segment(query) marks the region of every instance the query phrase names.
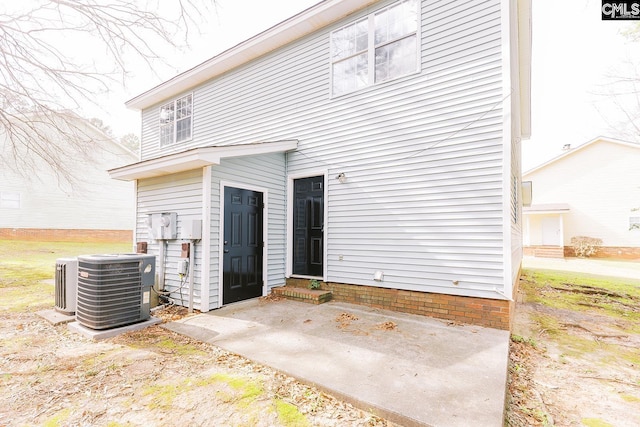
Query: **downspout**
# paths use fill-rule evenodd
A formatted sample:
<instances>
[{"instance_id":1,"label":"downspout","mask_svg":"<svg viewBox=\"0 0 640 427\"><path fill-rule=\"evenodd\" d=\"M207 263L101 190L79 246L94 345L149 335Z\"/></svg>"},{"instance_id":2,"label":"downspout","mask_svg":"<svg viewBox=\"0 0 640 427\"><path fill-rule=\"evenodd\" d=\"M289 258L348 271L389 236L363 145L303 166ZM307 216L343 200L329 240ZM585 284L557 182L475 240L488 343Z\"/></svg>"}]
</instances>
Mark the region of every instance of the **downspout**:
<instances>
[{"instance_id":1,"label":"downspout","mask_svg":"<svg viewBox=\"0 0 640 427\"><path fill-rule=\"evenodd\" d=\"M158 268L158 290L162 293L165 289L165 248L166 240L159 240L159 252L158 259L159 257Z\"/></svg>"}]
</instances>

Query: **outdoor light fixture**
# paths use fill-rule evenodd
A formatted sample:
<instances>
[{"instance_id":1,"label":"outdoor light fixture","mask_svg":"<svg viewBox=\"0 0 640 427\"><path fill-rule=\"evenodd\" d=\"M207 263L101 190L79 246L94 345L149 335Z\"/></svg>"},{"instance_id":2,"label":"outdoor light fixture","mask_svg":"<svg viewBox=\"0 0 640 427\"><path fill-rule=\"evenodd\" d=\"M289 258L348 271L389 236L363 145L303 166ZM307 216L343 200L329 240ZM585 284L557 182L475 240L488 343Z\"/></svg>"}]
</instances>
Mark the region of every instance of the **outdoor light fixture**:
<instances>
[{"instance_id":1,"label":"outdoor light fixture","mask_svg":"<svg viewBox=\"0 0 640 427\"><path fill-rule=\"evenodd\" d=\"M379 270L374 273L374 281L382 282L384 279L384 272Z\"/></svg>"},{"instance_id":2,"label":"outdoor light fixture","mask_svg":"<svg viewBox=\"0 0 640 427\"><path fill-rule=\"evenodd\" d=\"M340 173L340 174L336 176L336 179L341 183L345 183L347 179L345 174L344 173Z\"/></svg>"},{"instance_id":3,"label":"outdoor light fixture","mask_svg":"<svg viewBox=\"0 0 640 427\"><path fill-rule=\"evenodd\" d=\"M160 120L164 122L168 120L169 118L169 113L166 108L162 107L160 110Z\"/></svg>"}]
</instances>

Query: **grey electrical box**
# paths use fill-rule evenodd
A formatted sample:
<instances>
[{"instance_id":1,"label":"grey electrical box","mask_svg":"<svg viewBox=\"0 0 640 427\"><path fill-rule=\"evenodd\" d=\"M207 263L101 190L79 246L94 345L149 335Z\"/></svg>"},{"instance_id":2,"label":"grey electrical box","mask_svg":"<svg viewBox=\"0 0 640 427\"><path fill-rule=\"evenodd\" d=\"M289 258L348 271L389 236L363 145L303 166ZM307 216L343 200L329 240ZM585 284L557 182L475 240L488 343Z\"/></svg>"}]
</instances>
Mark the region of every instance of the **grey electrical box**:
<instances>
[{"instance_id":1,"label":"grey electrical box","mask_svg":"<svg viewBox=\"0 0 640 427\"><path fill-rule=\"evenodd\" d=\"M189 219L181 221L181 227L180 238L183 239L193 240L197 240L202 238L202 220L198 219Z\"/></svg>"}]
</instances>

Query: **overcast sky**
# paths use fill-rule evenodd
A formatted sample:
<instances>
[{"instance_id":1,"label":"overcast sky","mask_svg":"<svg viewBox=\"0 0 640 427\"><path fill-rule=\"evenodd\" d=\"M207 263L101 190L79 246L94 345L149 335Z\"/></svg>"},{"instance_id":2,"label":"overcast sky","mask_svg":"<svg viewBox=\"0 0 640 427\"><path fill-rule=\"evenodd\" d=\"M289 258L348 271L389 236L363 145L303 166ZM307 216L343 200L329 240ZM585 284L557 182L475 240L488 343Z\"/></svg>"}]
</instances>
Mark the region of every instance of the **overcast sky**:
<instances>
[{"instance_id":1,"label":"overcast sky","mask_svg":"<svg viewBox=\"0 0 640 427\"><path fill-rule=\"evenodd\" d=\"M627 58L640 51L640 42L630 44L619 32L628 27L628 23L617 21L601 21L601 2L592 0L533 0L532 139L523 141L523 167L525 171L560 154L563 144L570 144L574 147L601 135L617 136L612 128L616 115L609 97L604 95L610 88L605 83L608 77L619 72ZM174 70L162 70L161 75L165 80L185 70L315 4L318 0L279 0L272 2L261 0L217 0L218 6L209 28L200 28L203 35L194 40L192 52L176 58ZM151 77L143 68L129 84L125 92L114 94L109 101L113 115L105 119L119 135L130 132L139 133L138 113L124 109L124 102L161 82L157 77Z\"/></svg>"}]
</instances>

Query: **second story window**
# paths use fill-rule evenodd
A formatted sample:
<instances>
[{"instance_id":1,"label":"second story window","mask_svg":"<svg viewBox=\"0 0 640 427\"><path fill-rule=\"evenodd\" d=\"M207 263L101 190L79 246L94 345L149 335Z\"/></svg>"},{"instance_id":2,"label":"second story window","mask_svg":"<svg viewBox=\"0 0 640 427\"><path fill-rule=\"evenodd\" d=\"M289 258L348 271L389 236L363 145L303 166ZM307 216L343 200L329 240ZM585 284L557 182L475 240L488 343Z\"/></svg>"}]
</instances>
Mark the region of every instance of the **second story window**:
<instances>
[{"instance_id":1,"label":"second story window","mask_svg":"<svg viewBox=\"0 0 640 427\"><path fill-rule=\"evenodd\" d=\"M405 0L393 4L332 33L331 37L332 95L338 95L356 90L377 83L397 78L418 71L418 0Z\"/></svg>"},{"instance_id":2,"label":"second story window","mask_svg":"<svg viewBox=\"0 0 640 427\"><path fill-rule=\"evenodd\" d=\"M161 106L160 111L160 144L163 146L191 139L192 135L192 95L190 94Z\"/></svg>"}]
</instances>

